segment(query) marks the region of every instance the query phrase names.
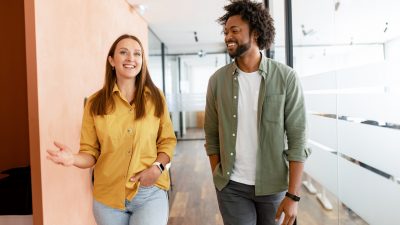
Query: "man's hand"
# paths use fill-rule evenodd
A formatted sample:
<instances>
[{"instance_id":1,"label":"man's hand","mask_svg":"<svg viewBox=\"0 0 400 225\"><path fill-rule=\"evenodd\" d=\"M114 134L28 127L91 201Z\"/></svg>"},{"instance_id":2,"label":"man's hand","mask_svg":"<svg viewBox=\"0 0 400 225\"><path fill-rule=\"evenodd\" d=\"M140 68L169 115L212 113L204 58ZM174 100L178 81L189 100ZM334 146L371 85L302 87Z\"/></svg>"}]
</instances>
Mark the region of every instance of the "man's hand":
<instances>
[{"instance_id":1,"label":"man's hand","mask_svg":"<svg viewBox=\"0 0 400 225\"><path fill-rule=\"evenodd\" d=\"M281 225L292 225L296 219L298 206L298 202L294 201L291 199L287 197L285 197L282 201L277 211L275 220L278 221L281 217L282 213L284 213L284 219Z\"/></svg>"}]
</instances>

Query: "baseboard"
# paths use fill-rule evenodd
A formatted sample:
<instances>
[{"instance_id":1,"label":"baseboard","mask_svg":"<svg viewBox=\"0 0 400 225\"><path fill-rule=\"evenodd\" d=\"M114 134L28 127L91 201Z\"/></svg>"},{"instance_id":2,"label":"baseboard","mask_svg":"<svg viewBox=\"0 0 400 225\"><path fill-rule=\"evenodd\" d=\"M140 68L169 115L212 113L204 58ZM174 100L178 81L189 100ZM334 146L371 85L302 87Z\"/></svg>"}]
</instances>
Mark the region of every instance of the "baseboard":
<instances>
[{"instance_id":1,"label":"baseboard","mask_svg":"<svg viewBox=\"0 0 400 225\"><path fill-rule=\"evenodd\" d=\"M1 215L0 218L0 225L33 225L33 220L32 215Z\"/></svg>"}]
</instances>

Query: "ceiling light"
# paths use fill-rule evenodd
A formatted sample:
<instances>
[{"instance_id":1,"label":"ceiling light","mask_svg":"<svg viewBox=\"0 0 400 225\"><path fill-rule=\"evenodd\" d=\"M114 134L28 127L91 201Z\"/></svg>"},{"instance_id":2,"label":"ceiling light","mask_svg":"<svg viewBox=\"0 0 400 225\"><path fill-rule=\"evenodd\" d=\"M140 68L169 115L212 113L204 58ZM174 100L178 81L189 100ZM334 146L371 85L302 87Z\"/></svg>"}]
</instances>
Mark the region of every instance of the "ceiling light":
<instances>
[{"instance_id":1,"label":"ceiling light","mask_svg":"<svg viewBox=\"0 0 400 225\"><path fill-rule=\"evenodd\" d=\"M340 1L338 0L335 4L334 9L335 7L335 11L339 11L338 10L340 6Z\"/></svg>"},{"instance_id":2,"label":"ceiling light","mask_svg":"<svg viewBox=\"0 0 400 225\"><path fill-rule=\"evenodd\" d=\"M203 50L199 50L201 51L197 51L199 52L197 53L199 57L202 57L206 55L206 54Z\"/></svg>"},{"instance_id":3,"label":"ceiling light","mask_svg":"<svg viewBox=\"0 0 400 225\"><path fill-rule=\"evenodd\" d=\"M143 15L147 9L147 6L143 4L141 4L134 0L126 0L126 1L129 5L129 6L140 14Z\"/></svg>"}]
</instances>

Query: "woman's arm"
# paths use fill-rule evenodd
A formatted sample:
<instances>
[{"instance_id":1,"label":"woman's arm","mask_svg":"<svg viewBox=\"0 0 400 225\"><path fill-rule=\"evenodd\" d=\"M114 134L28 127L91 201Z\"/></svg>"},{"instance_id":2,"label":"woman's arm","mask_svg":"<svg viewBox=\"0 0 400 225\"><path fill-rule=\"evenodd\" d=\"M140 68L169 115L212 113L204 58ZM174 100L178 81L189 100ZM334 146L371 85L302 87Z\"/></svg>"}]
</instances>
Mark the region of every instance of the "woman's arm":
<instances>
[{"instance_id":1,"label":"woman's arm","mask_svg":"<svg viewBox=\"0 0 400 225\"><path fill-rule=\"evenodd\" d=\"M57 164L62 165L67 167L71 166L75 166L82 169L89 168L93 167L96 161L95 157L89 154L80 152L75 154L70 150L70 148L63 144L54 141L54 145L60 150L47 150L48 153L47 158Z\"/></svg>"}]
</instances>

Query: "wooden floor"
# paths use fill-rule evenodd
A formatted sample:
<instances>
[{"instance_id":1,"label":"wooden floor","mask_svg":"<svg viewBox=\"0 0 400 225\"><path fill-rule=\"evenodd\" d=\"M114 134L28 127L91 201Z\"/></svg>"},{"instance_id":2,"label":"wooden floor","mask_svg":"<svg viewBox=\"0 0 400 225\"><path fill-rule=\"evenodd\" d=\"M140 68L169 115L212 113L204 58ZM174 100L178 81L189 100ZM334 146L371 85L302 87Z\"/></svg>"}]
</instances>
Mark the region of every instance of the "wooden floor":
<instances>
[{"instance_id":1,"label":"wooden floor","mask_svg":"<svg viewBox=\"0 0 400 225\"><path fill-rule=\"evenodd\" d=\"M176 154L172 162L171 173L173 186L170 192L170 217L168 225L223 225L222 219L219 213L214 186L212 180L209 163L204 148L204 140L196 140L192 141L179 141L176 150ZM302 190L302 199L299 204L298 221L297 225L368 225L365 222L349 209L337 202L333 202L334 196L329 193L327 195L331 200L334 208L330 212L322 208L315 195L309 194L306 190Z\"/></svg>"}]
</instances>

